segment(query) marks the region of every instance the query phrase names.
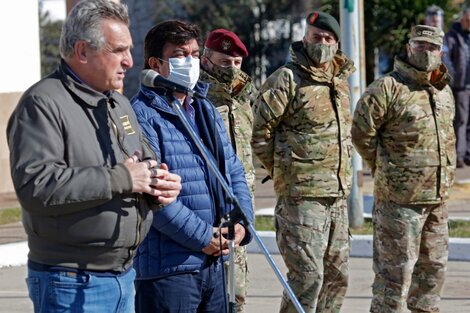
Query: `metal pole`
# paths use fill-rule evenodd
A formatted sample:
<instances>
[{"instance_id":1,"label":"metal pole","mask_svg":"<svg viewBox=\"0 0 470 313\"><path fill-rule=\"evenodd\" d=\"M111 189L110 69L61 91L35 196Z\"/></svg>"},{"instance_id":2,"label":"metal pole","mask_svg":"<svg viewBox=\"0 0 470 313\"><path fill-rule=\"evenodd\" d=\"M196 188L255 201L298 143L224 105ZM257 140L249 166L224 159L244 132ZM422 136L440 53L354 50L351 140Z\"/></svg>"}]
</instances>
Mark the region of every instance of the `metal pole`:
<instances>
[{"instance_id":1,"label":"metal pole","mask_svg":"<svg viewBox=\"0 0 470 313\"><path fill-rule=\"evenodd\" d=\"M295 294L275 264L267 249L259 237L252 223L244 213L243 209L216 165L211 153L206 148L199 137L197 135L182 109L180 106L179 101L175 99L171 102L171 106L187 131L200 152L205 161L226 194L226 196L232 203L235 207L233 211L237 213L235 216L244 222L244 226L248 228L253 237L258 244L283 287L293 304L298 313L305 313ZM226 214L222 219L222 224L227 223L233 225L239 221L231 220L230 214ZM234 264L231 261L230 264Z\"/></svg>"},{"instance_id":2,"label":"metal pole","mask_svg":"<svg viewBox=\"0 0 470 313\"><path fill-rule=\"evenodd\" d=\"M229 271L228 275L229 295L229 313L236 313L236 307L235 286L235 263L234 261L235 257L234 252L235 246L234 239L235 235L234 227L233 223L228 225L229 231L228 237L229 241Z\"/></svg>"},{"instance_id":3,"label":"metal pole","mask_svg":"<svg viewBox=\"0 0 470 313\"><path fill-rule=\"evenodd\" d=\"M360 46L360 40L359 5L358 0L340 0L340 10L341 32L342 36L341 43L341 47L347 56L352 59L357 70L349 77L351 103L351 112L353 114L361 93L361 77L360 73L361 69ZM362 191L358 184L358 175L362 168L362 160L358 153L354 152L352 159L353 173L351 193L348 200L349 223L352 228L362 227L363 223L363 200Z\"/></svg>"}]
</instances>

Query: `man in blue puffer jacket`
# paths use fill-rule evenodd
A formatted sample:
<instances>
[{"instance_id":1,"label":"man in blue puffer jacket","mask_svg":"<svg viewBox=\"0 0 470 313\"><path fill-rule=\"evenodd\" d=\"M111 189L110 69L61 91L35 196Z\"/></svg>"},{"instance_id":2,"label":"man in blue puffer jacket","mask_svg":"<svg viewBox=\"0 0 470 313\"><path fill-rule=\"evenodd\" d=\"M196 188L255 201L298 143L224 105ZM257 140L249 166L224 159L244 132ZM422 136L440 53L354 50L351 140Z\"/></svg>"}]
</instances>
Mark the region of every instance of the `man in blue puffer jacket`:
<instances>
[{"instance_id":1,"label":"man in blue puffer jacket","mask_svg":"<svg viewBox=\"0 0 470 313\"><path fill-rule=\"evenodd\" d=\"M196 133L202 141L244 210L248 219L252 220L253 211L250 193L246 181L243 168L230 143L222 120L218 112L207 99L192 98L157 87L153 88L142 85L140 91L131 101L139 122L158 158L168 165L172 172L182 176L182 189L177 201L156 212L151 230L139 249L135 261L136 277L136 312L224 312L225 298L221 255L228 255L228 242L223 236L228 229L218 230L221 217L232 209L221 187L171 105L171 101L178 101ZM159 23L147 33L145 40L145 68L154 70L167 79L191 89L203 95L207 93L208 85L199 82L199 29L194 25L173 20ZM246 245L252 237L244 226L237 224L235 228L235 245Z\"/></svg>"}]
</instances>

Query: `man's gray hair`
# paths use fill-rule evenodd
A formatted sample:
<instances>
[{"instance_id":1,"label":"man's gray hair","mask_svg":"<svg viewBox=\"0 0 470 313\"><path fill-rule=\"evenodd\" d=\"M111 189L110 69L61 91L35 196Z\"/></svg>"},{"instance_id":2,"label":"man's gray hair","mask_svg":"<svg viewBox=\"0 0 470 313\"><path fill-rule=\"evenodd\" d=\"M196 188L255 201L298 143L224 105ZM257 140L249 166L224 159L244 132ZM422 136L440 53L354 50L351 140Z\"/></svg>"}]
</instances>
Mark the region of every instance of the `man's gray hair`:
<instances>
[{"instance_id":1,"label":"man's gray hair","mask_svg":"<svg viewBox=\"0 0 470 313\"><path fill-rule=\"evenodd\" d=\"M82 40L86 42L93 48L98 49L104 45L105 41L101 26L101 22L105 19L117 20L129 25L129 18L127 6L123 4L119 4L110 0L83 0L72 8L63 25L60 40L59 48L61 57L65 59L73 54L75 43Z\"/></svg>"}]
</instances>

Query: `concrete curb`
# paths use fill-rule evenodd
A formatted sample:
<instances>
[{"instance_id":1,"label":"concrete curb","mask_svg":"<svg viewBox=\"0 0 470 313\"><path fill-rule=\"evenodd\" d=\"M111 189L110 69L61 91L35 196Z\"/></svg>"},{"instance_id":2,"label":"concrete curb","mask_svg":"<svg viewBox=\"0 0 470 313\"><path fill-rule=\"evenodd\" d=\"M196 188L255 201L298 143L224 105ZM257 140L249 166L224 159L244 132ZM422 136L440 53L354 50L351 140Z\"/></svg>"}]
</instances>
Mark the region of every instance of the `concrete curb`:
<instances>
[{"instance_id":1,"label":"concrete curb","mask_svg":"<svg viewBox=\"0 0 470 313\"><path fill-rule=\"evenodd\" d=\"M15 266L20 266L25 265L27 261L27 257L29 250L26 240L22 242L19 242L0 245L0 255L2 256L0 259L0 268L4 267Z\"/></svg>"},{"instance_id":2,"label":"concrete curb","mask_svg":"<svg viewBox=\"0 0 470 313\"><path fill-rule=\"evenodd\" d=\"M27 261L27 256L29 249L26 241L0 245L0 267L17 266L25 265ZM470 261L470 238L450 238L449 243L449 260L454 261ZM351 257L372 257L372 235L353 235L351 239ZM263 243L270 254L279 254L274 231L258 231L257 233ZM262 253L262 251L254 239L247 247L249 253Z\"/></svg>"},{"instance_id":3,"label":"concrete curb","mask_svg":"<svg viewBox=\"0 0 470 313\"><path fill-rule=\"evenodd\" d=\"M470 261L470 238L449 238L449 260L454 261ZM372 258L372 235L353 235L351 239L351 250L350 257L363 257ZM270 254L279 254L274 231L257 231L258 234L261 240ZM247 249L249 253L262 253L262 251L256 242L254 240L248 245Z\"/></svg>"}]
</instances>

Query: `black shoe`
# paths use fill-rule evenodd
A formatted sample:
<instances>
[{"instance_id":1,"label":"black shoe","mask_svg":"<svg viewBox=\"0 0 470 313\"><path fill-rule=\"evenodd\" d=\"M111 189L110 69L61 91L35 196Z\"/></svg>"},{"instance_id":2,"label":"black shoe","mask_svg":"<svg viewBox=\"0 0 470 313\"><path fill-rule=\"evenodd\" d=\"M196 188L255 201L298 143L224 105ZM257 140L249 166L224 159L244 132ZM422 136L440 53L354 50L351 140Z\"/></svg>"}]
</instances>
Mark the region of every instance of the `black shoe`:
<instances>
[{"instance_id":1,"label":"black shoe","mask_svg":"<svg viewBox=\"0 0 470 313\"><path fill-rule=\"evenodd\" d=\"M456 167L459 168L465 168L466 164L466 162L464 160L460 159L461 160L457 160Z\"/></svg>"},{"instance_id":2,"label":"black shoe","mask_svg":"<svg viewBox=\"0 0 470 313\"><path fill-rule=\"evenodd\" d=\"M464 163L468 166L470 166L470 158L464 158Z\"/></svg>"}]
</instances>

